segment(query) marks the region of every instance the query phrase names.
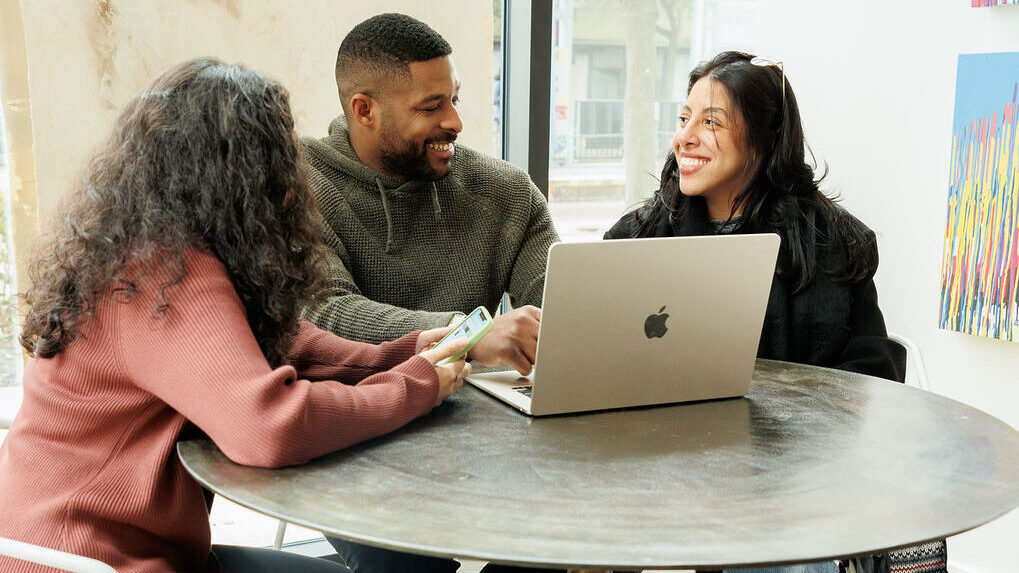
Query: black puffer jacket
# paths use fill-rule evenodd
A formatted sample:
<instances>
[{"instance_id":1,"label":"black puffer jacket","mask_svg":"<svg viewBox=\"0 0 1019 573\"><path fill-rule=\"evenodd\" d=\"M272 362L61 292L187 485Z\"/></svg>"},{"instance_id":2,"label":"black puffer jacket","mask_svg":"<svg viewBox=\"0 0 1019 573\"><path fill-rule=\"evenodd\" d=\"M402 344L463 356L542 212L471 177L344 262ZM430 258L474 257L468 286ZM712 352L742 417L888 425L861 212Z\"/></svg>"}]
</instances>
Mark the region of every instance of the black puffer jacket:
<instances>
[{"instance_id":1,"label":"black puffer jacket","mask_svg":"<svg viewBox=\"0 0 1019 573\"><path fill-rule=\"evenodd\" d=\"M905 376L905 349L888 338L873 279L876 267L863 279L853 282L838 278L838 270L845 268L845 252L827 241L829 222L818 219L813 223L817 233L816 250L817 271L808 285L796 293L783 277L776 274L772 284L757 357L828 367L875 376L901 382ZM664 215L645 237L693 236L715 234L702 199L693 199L684 213L670 217ZM635 212L623 216L605 235L605 239L631 238ZM877 250L873 232L867 229L870 247ZM781 249L788 249L784 239ZM780 251L779 260L784 260Z\"/></svg>"}]
</instances>

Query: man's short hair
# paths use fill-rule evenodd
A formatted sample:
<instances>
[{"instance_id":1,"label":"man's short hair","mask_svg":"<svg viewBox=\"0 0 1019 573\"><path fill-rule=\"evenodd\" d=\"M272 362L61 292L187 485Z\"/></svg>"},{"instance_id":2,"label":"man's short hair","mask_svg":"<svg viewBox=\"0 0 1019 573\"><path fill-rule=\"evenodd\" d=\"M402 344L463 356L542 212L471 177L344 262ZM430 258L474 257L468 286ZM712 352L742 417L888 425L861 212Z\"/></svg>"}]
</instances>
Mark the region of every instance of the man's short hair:
<instances>
[{"instance_id":1,"label":"man's short hair","mask_svg":"<svg viewBox=\"0 0 1019 573\"><path fill-rule=\"evenodd\" d=\"M452 48L444 38L425 23L406 15L397 13L387 13L372 17L355 26L342 41L337 54L335 73L338 90L345 113L349 115L349 98L356 93L364 93L375 98L389 80L396 78L405 80L409 78L409 63L447 56L452 52Z\"/></svg>"}]
</instances>

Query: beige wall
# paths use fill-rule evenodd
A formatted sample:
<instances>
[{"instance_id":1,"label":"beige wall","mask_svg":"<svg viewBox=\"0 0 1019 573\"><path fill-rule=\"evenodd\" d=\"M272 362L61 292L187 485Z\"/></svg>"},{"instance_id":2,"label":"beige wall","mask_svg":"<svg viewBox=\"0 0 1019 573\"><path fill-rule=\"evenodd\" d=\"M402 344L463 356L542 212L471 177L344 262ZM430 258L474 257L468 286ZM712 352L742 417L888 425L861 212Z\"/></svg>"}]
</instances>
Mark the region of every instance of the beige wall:
<instances>
[{"instance_id":1,"label":"beige wall","mask_svg":"<svg viewBox=\"0 0 1019 573\"><path fill-rule=\"evenodd\" d=\"M108 132L119 108L167 67L190 57L211 55L229 62L239 61L278 79L291 91L298 129L303 135L324 136L330 119L341 113L332 72L339 42L355 24L374 14L389 11L405 12L430 24L451 43L463 86L461 94L464 128L461 141L486 152L492 149L492 0L403 0L360 2L329 0L186 0L170 2L155 0L0 0L2 39L5 114L10 118L8 134L12 154L25 159L12 165L12 192L15 212L24 211L46 219L95 146ZM16 253L23 254L26 243L36 232L15 220ZM28 101L7 98L21 93L28 95ZM20 12L23 42L16 32Z\"/></svg>"}]
</instances>

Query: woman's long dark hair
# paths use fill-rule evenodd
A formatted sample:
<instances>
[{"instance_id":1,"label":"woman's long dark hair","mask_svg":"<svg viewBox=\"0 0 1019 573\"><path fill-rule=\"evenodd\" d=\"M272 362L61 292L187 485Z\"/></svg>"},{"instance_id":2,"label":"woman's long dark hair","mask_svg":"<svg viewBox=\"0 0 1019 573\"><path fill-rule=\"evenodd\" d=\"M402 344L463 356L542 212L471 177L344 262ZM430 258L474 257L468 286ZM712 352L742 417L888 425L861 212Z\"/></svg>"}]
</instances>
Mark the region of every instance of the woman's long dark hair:
<instances>
[{"instance_id":1,"label":"woman's long dark hair","mask_svg":"<svg viewBox=\"0 0 1019 573\"><path fill-rule=\"evenodd\" d=\"M21 338L22 347L35 356L47 358L57 355L79 336L82 319L93 314L100 299L117 291L117 300L131 299L140 278L161 276L155 316L171 305L172 287L186 275L186 249L208 249L223 263L246 310L249 324L270 365L283 365L300 309L317 295L325 283L324 254L311 196L299 167L299 153L287 91L280 84L242 66L228 65L212 59L195 59L166 72L124 108L109 139L97 150L74 193L68 196L55 229L30 266L31 287L25 295L29 308ZM143 273L125 274L128 263Z\"/></svg>"},{"instance_id":2,"label":"woman's long dark hair","mask_svg":"<svg viewBox=\"0 0 1019 573\"><path fill-rule=\"evenodd\" d=\"M814 167L806 162L807 150L795 94L778 64L758 65L751 63L753 55L729 50L698 66L689 75L688 93L700 79L707 77L725 87L732 103L742 120L736 130L750 159L747 169L747 183L734 199L730 216L741 210L740 232L779 232L783 243L777 272L798 291L805 287L817 272L816 249L818 217L825 218L829 236L819 238L839 246L846 255L843 268L826 270L836 273L846 280L860 280L877 266L877 253L867 229L820 191L818 185L823 176L815 179ZM665 217L682 216L699 197L689 197L680 192L680 178L674 153L670 152L662 171L659 189L635 215L632 236L645 236Z\"/></svg>"}]
</instances>

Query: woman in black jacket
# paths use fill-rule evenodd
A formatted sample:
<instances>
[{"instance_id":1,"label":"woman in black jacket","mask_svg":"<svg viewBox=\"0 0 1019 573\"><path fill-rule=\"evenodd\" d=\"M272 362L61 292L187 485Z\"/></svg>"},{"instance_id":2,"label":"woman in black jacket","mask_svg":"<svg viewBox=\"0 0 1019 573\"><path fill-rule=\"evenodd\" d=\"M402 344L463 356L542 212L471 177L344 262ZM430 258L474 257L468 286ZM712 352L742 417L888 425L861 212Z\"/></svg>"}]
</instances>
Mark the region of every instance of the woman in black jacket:
<instances>
[{"instance_id":1,"label":"woman in black jacket","mask_svg":"<svg viewBox=\"0 0 1019 573\"><path fill-rule=\"evenodd\" d=\"M795 97L780 64L739 52L724 52L690 72L687 102L681 111L672 151L665 162L658 190L642 207L624 216L605 235L605 239L766 232L776 232L782 240L758 352L759 357L836 368L903 382L905 371L905 349L888 339L873 279L879 260L874 232L820 192L813 167L805 162L805 141Z\"/></svg>"}]
</instances>

